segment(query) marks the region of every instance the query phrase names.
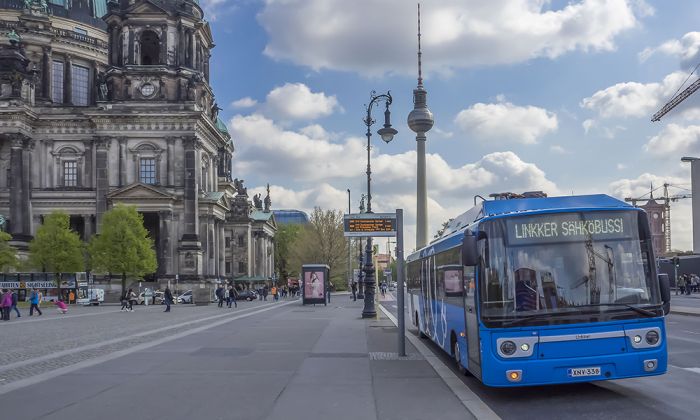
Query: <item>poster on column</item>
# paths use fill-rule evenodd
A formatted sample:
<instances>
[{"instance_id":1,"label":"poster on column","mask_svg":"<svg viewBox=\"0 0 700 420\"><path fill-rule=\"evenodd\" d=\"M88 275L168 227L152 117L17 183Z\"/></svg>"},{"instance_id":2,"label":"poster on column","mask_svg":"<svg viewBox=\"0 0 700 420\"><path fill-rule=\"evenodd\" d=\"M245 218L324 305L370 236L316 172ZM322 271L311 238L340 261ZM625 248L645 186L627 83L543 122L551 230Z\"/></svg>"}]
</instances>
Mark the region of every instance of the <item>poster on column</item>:
<instances>
[{"instance_id":1,"label":"poster on column","mask_svg":"<svg viewBox=\"0 0 700 420\"><path fill-rule=\"evenodd\" d=\"M303 284L302 288L303 292L303 304L326 304L326 293L328 289L329 269L328 265L313 264L315 265L302 265L302 278Z\"/></svg>"}]
</instances>

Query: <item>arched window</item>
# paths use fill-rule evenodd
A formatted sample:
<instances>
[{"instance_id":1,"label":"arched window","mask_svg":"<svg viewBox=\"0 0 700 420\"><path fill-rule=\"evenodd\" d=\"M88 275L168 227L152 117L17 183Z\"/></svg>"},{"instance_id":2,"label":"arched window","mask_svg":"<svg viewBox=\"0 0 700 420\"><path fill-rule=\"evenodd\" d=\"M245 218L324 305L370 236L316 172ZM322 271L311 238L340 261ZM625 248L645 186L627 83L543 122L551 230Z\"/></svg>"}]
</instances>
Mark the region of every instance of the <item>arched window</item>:
<instances>
[{"instance_id":1,"label":"arched window","mask_svg":"<svg viewBox=\"0 0 700 420\"><path fill-rule=\"evenodd\" d=\"M83 152L72 146L64 146L58 150L56 154L54 155L59 172L58 186L66 188L73 188L81 186L82 170L82 162Z\"/></svg>"},{"instance_id":2,"label":"arched window","mask_svg":"<svg viewBox=\"0 0 700 420\"><path fill-rule=\"evenodd\" d=\"M140 39L141 65L152 65L160 63L160 48L158 35L152 31L144 31L141 35Z\"/></svg>"}]
</instances>

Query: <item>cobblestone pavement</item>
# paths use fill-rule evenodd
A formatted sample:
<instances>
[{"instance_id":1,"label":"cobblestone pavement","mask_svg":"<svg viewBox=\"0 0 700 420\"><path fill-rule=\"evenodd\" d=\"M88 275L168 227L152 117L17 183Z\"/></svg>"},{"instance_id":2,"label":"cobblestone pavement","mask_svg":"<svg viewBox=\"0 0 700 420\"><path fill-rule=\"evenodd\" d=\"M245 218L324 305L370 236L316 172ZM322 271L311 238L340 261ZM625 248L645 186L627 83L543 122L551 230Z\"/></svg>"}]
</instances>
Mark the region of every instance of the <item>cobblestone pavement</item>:
<instances>
[{"instance_id":1,"label":"cobblestone pavement","mask_svg":"<svg viewBox=\"0 0 700 420\"><path fill-rule=\"evenodd\" d=\"M21 311L23 317L0 323L0 336L4 343L11 343L11 351L0 353L0 388L15 381L145 343L195 328L215 320L248 312L271 302L239 302L238 309L219 308L214 304L207 306L174 305L170 313L163 313L164 306L139 306L132 312L121 312L118 306L82 307L71 307L66 315L58 314L54 308L44 307L42 316L28 317L28 310Z\"/></svg>"}]
</instances>

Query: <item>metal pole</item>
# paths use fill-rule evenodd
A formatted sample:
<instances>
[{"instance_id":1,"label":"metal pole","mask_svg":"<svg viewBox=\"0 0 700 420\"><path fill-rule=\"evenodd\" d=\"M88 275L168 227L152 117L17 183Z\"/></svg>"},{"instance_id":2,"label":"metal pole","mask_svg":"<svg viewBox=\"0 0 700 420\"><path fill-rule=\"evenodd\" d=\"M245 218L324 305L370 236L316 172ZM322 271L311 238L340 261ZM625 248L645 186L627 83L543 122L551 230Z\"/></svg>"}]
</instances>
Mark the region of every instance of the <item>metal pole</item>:
<instances>
[{"instance_id":1,"label":"metal pole","mask_svg":"<svg viewBox=\"0 0 700 420\"><path fill-rule=\"evenodd\" d=\"M397 241L396 245L397 267L397 300L398 336L398 355L402 357L406 356L405 345L405 315L404 288L404 266L403 221L403 209L396 209L397 231Z\"/></svg>"},{"instance_id":2,"label":"metal pole","mask_svg":"<svg viewBox=\"0 0 700 420\"><path fill-rule=\"evenodd\" d=\"M347 270L348 286L350 288L352 287L353 279L352 267L351 258L351 238L347 238L348 260L347 262L348 266ZM348 197L348 214L351 214L351 193L350 189L347 189Z\"/></svg>"}]
</instances>

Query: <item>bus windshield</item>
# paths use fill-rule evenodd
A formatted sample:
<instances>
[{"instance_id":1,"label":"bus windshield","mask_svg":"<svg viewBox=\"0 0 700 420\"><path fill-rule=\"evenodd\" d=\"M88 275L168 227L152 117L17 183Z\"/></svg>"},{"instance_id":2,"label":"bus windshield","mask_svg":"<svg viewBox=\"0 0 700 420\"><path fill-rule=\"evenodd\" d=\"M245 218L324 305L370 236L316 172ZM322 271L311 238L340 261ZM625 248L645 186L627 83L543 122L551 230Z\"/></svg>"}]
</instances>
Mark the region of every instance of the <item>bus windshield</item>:
<instances>
[{"instance_id":1,"label":"bus windshield","mask_svg":"<svg viewBox=\"0 0 700 420\"><path fill-rule=\"evenodd\" d=\"M486 237L479 245L482 258L479 270L481 314L482 321L489 327L560 324L636 318L661 315L658 282L654 281L653 256L647 223L640 211L599 211L594 212L556 213L501 218L484 221L480 226Z\"/></svg>"}]
</instances>

